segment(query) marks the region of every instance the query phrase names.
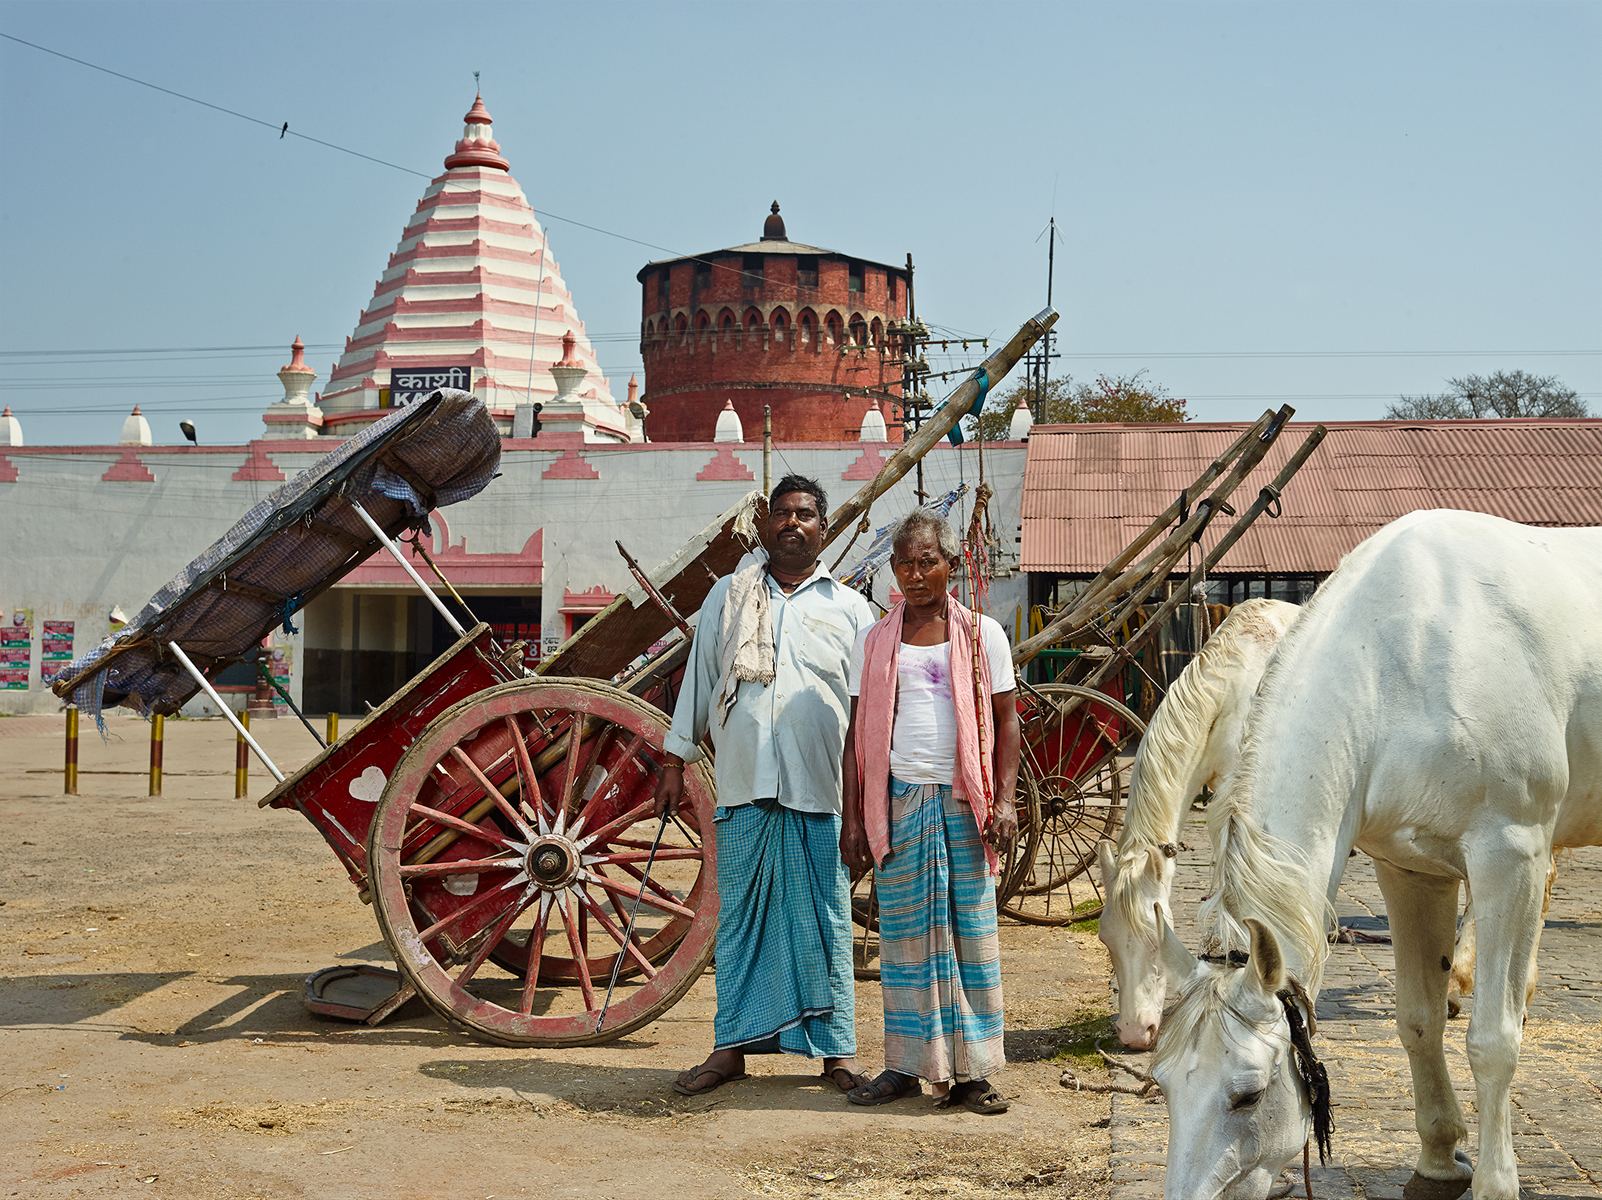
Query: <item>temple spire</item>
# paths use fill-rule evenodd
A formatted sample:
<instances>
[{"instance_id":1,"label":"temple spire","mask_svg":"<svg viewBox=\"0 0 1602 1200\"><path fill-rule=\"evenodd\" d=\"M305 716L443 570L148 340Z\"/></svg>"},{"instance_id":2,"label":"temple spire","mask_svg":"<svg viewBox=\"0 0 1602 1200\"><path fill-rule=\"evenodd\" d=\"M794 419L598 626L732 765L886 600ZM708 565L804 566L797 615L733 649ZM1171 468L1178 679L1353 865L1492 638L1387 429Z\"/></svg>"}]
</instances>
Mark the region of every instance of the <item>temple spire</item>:
<instances>
[{"instance_id":1,"label":"temple spire","mask_svg":"<svg viewBox=\"0 0 1602 1200\"><path fill-rule=\"evenodd\" d=\"M490 167L505 171L509 170L509 161L499 154L499 144L493 139L491 128L493 119L485 107L480 93L464 118L465 127L463 136L456 144L455 151L443 161L447 170L463 167Z\"/></svg>"}]
</instances>

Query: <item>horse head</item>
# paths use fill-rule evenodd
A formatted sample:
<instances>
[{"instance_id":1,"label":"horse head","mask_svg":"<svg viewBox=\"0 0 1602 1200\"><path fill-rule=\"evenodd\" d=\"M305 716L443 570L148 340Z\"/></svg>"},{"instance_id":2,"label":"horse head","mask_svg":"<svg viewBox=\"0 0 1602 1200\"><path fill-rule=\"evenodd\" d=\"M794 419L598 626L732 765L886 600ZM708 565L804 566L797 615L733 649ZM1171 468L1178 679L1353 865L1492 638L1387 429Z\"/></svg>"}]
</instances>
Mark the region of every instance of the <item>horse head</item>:
<instances>
[{"instance_id":1,"label":"horse head","mask_svg":"<svg viewBox=\"0 0 1602 1200\"><path fill-rule=\"evenodd\" d=\"M1114 1026L1123 1044L1137 1050L1149 1049L1156 1038L1166 997L1166 976L1160 928L1169 920L1168 900L1172 884L1175 848L1170 844L1138 851L1121 862L1113 843L1104 839L1097 844L1105 901L1097 932L1111 956L1119 997L1119 1011Z\"/></svg>"},{"instance_id":2,"label":"horse head","mask_svg":"<svg viewBox=\"0 0 1602 1200\"><path fill-rule=\"evenodd\" d=\"M1247 919L1252 946L1245 966L1237 968L1198 963L1164 921L1164 953L1177 977L1185 959L1192 969L1157 1047L1152 1073L1166 1094L1170 1123L1164 1200L1264 1200L1282 1169L1296 1157L1316 1128L1322 1157L1328 1138L1328 1088L1309 1042L1311 1003L1288 973L1278 941L1265 924Z\"/></svg>"}]
</instances>

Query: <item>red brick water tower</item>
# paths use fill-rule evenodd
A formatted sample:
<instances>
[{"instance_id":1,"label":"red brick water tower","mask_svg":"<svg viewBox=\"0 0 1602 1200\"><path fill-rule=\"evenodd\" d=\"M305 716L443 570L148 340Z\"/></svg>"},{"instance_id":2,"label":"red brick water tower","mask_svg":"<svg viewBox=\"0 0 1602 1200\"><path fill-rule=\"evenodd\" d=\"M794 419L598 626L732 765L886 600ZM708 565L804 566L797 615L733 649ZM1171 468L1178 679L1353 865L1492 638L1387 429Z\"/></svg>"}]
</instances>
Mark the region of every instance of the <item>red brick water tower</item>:
<instances>
[{"instance_id":1,"label":"red brick water tower","mask_svg":"<svg viewBox=\"0 0 1602 1200\"><path fill-rule=\"evenodd\" d=\"M758 242L647 265L636 275L642 286L641 350L646 374L647 434L652 442L712 441L719 412L731 401L749 441L760 440L764 406L771 406L775 441L791 442L857 440L867 411L882 402L891 441L902 439L893 399L900 396L902 373L899 327L908 313L908 270L789 240L775 200Z\"/></svg>"}]
</instances>

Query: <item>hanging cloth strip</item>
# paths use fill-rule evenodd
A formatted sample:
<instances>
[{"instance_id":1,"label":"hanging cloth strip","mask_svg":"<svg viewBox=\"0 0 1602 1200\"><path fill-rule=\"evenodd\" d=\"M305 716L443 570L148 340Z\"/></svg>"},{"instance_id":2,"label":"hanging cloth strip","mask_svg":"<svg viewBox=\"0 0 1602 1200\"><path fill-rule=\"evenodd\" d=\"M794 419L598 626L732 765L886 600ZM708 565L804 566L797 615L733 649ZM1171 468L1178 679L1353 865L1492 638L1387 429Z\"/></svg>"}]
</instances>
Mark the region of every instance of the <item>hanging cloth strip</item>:
<instances>
[{"instance_id":1,"label":"hanging cloth strip","mask_svg":"<svg viewBox=\"0 0 1602 1200\"><path fill-rule=\"evenodd\" d=\"M971 406L963 416L978 416L985 401L990 383L987 370L981 366L973 377L978 382L978 392ZM960 445L964 439L960 419L946 435L952 446Z\"/></svg>"}]
</instances>

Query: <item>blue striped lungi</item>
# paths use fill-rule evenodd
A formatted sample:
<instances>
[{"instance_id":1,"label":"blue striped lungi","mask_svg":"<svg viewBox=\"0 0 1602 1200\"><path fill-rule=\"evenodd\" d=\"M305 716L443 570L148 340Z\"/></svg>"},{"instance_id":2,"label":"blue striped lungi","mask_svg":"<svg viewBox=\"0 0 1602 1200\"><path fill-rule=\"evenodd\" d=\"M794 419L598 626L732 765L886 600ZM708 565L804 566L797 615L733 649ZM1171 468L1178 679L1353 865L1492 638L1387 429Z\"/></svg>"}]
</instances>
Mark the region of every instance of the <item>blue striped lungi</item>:
<instances>
[{"instance_id":1,"label":"blue striped lungi","mask_svg":"<svg viewBox=\"0 0 1602 1200\"><path fill-rule=\"evenodd\" d=\"M716 950L717 1009L714 1024L715 1046L753 1053L785 1052L812 1057L853 1057L856 1051L855 1006L849 877L839 855L840 816L829 813L804 813L764 800L716 810L719 911Z\"/></svg>"},{"instance_id":2,"label":"blue striped lungi","mask_svg":"<svg viewBox=\"0 0 1602 1200\"><path fill-rule=\"evenodd\" d=\"M954 797L950 786L907 784L892 778L889 785L891 816L891 853L875 874L879 906L881 975L885 1030L885 1067L934 1082L981 1080L1004 1065L1002 994L994 882L989 877L982 839L969 801Z\"/></svg>"}]
</instances>

